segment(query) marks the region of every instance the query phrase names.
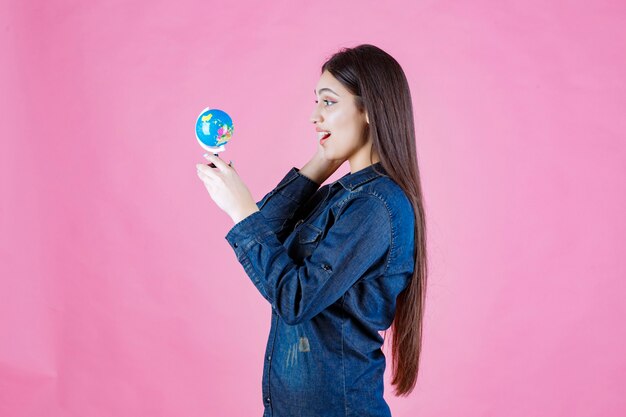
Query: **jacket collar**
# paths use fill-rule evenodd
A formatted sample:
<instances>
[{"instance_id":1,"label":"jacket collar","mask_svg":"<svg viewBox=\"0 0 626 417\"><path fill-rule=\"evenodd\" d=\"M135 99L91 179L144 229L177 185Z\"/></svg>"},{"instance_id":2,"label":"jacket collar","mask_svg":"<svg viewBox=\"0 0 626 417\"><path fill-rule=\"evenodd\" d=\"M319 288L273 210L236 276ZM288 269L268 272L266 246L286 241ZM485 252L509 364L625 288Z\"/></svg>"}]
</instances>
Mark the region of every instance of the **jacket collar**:
<instances>
[{"instance_id":1,"label":"jacket collar","mask_svg":"<svg viewBox=\"0 0 626 417\"><path fill-rule=\"evenodd\" d=\"M337 180L345 189L351 190L369 181L381 176L387 176L387 173L382 166L381 161L376 163L368 166L358 171L353 173L349 173Z\"/></svg>"}]
</instances>

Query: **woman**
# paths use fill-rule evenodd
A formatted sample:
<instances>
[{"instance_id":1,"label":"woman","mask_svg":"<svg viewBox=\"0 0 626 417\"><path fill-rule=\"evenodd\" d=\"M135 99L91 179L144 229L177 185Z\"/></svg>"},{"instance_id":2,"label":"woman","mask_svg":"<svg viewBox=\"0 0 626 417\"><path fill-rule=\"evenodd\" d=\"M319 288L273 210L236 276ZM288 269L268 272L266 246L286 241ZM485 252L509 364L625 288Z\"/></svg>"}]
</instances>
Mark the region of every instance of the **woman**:
<instances>
[{"instance_id":1,"label":"woman","mask_svg":"<svg viewBox=\"0 0 626 417\"><path fill-rule=\"evenodd\" d=\"M257 204L232 166L211 155L206 156L217 168L199 164L198 173L215 203L229 214L235 224L225 237L261 295L272 305L272 322L266 350L262 384L265 416L285 417L308 416L390 416L390 410L383 397L385 357L381 349L384 340L378 332L392 328L393 380L396 395L408 395L414 388L418 373L427 271L424 210L417 162L411 97L404 72L394 58L375 46L365 45L340 50L323 64L315 92L317 100L311 120L315 125L320 142L315 155L302 169L292 168L276 187ZM320 187L347 159L351 171L335 182Z\"/></svg>"}]
</instances>

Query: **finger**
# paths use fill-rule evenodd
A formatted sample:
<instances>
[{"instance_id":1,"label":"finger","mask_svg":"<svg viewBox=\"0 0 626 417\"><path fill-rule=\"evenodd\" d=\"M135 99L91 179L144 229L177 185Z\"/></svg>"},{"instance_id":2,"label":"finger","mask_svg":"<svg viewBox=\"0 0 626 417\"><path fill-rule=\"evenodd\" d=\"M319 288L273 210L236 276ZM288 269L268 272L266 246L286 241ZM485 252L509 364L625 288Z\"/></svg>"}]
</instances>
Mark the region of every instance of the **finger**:
<instances>
[{"instance_id":1,"label":"finger","mask_svg":"<svg viewBox=\"0 0 626 417\"><path fill-rule=\"evenodd\" d=\"M202 182L203 184L209 192L210 193L212 193L216 185L216 182L206 175L199 171L198 170L197 174L199 178Z\"/></svg>"},{"instance_id":2,"label":"finger","mask_svg":"<svg viewBox=\"0 0 626 417\"><path fill-rule=\"evenodd\" d=\"M196 167L199 174L203 174L201 178L205 178L208 180L212 180L217 179L218 175L213 170L213 169L203 164L196 164Z\"/></svg>"},{"instance_id":3,"label":"finger","mask_svg":"<svg viewBox=\"0 0 626 417\"><path fill-rule=\"evenodd\" d=\"M197 174L200 179L208 192L212 196L213 194L214 186L211 180L206 177L205 175L198 171Z\"/></svg>"},{"instance_id":4,"label":"finger","mask_svg":"<svg viewBox=\"0 0 626 417\"><path fill-rule=\"evenodd\" d=\"M203 155L207 158L206 159L215 164L218 169L220 169L220 171L224 171L228 169L229 167L228 165L217 156L210 153L207 153Z\"/></svg>"},{"instance_id":5,"label":"finger","mask_svg":"<svg viewBox=\"0 0 626 417\"><path fill-rule=\"evenodd\" d=\"M210 181L210 178L209 180L208 176L198 169L197 172L198 177L204 182Z\"/></svg>"},{"instance_id":6,"label":"finger","mask_svg":"<svg viewBox=\"0 0 626 417\"><path fill-rule=\"evenodd\" d=\"M203 156L205 159L209 160L208 155L207 153L204 153ZM213 168L217 168L216 167L214 164L210 163L209 166Z\"/></svg>"}]
</instances>

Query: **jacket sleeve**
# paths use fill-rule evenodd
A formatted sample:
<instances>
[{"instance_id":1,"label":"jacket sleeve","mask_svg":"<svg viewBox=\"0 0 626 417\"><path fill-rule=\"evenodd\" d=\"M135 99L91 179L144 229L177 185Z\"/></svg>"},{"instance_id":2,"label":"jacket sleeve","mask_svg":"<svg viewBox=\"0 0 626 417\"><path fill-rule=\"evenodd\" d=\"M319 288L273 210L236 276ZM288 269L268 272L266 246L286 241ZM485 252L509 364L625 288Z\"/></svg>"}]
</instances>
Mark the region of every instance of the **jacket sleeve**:
<instances>
[{"instance_id":1,"label":"jacket sleeve","mask_svg":"<svg viewBox=\"0 0 626 417\"><path fill-rule=\"evenodd\" d=\"M265 220L266 225L275 233L280 241L283 242L291 230L290 226L293 222L293 217L297 210L316 192L320 185L299 172L298 168L292 167L282 180L278 184L275 188L265 195L260 201L256 203Z\"/></svg>"},{"instance_id":2,"label":"jacket sleeve","mask_svg":"<svg viewBox=\"0 0 626 417\"><path fill-rule=\"evenodd\" d=\"M296 324L310 319L339 299L359 278L368 273L376 274L385 272L387 256L392 246L391 221L386 206L378 197L367 195L349 199L339 211L335 221L310 255L299 264L289 257L285 248L276 236L262 212L256 212L234 225L225 237L235 252L246 273L263 296L270 302L277 313L289 324Z\"/></svg>"}]
</instances>

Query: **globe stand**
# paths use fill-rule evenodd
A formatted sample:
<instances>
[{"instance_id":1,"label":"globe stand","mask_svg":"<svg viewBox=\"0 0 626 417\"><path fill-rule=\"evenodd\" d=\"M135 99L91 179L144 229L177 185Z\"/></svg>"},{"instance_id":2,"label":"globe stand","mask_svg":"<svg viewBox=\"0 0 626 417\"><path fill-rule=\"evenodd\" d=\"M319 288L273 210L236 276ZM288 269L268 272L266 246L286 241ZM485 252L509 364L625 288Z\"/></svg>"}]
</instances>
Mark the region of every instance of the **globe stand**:
<instances>
[{"instance_id":1,"label":"globe stand","mask_svg":"<svg viewBox=\"0 0 626 417\"><path fill-rule=\"evenodd\" d=\"M215 156L219 156L219 152L225 151L225 147L226 146L222 145L218 147L211 147L207 146L201 142L200 143L201 147L209 152L213 153ZM216 164L210 163L207 165L212 168L216 168Z\"/></svg>"}]
</instances>

